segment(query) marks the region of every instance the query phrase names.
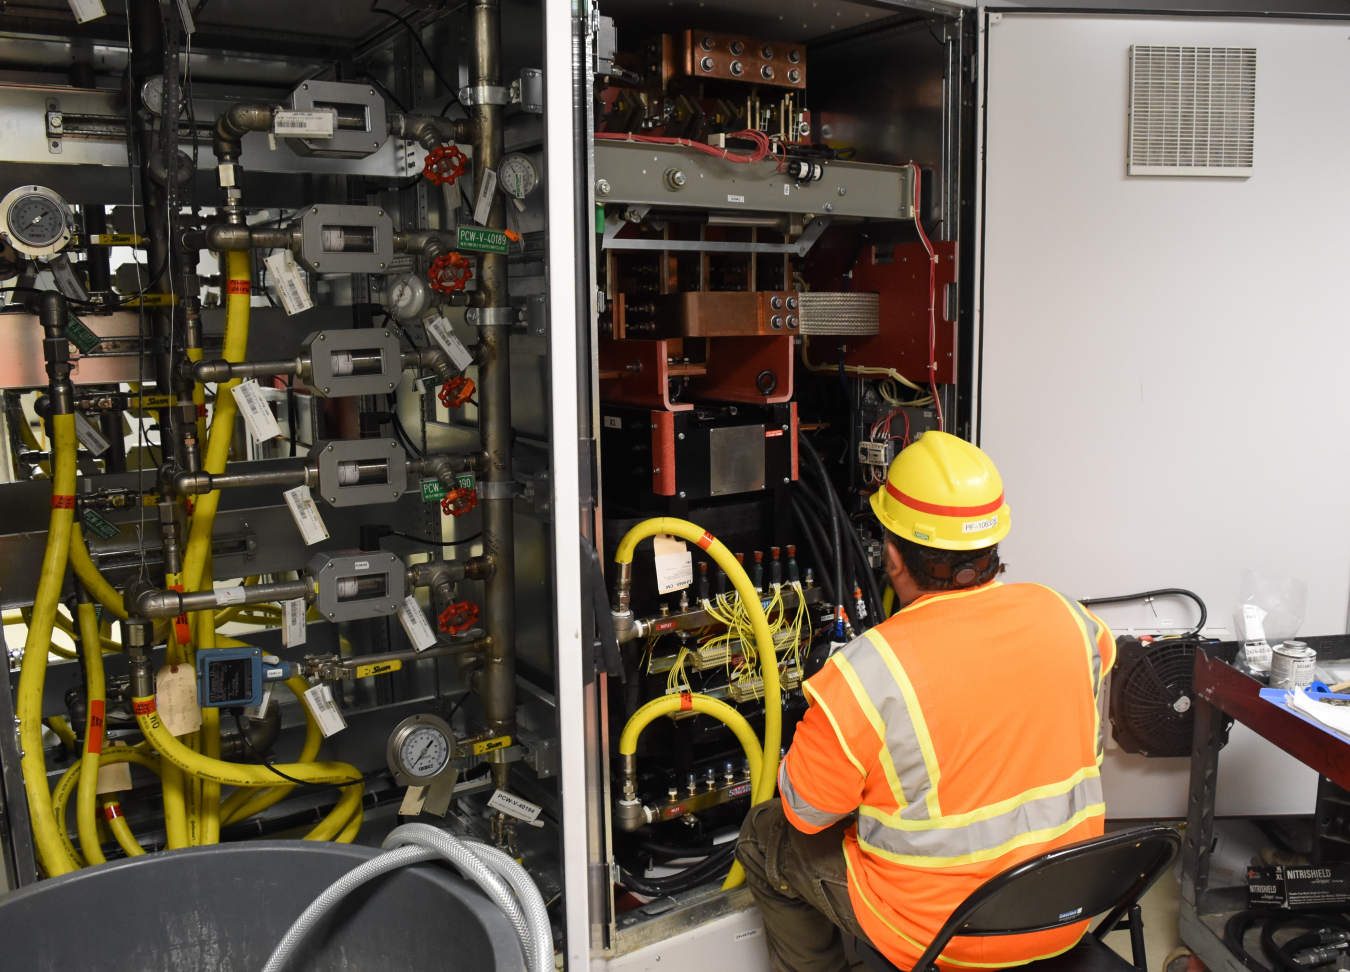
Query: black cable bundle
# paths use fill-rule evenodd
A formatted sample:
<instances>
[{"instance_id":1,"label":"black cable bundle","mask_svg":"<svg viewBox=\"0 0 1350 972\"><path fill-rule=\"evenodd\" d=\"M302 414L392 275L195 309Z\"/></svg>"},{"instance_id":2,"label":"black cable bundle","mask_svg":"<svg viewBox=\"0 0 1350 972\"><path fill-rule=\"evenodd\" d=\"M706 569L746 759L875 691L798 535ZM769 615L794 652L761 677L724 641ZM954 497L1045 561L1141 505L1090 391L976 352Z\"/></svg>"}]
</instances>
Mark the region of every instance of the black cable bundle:
<instances>
[{"instance_id":1,"label":"black cable bundle","mask_svg":"<svg viewBox=\"0 0 1350 972\"><path fill-rule=\"evenodd\" d=\"M620 867L619 884L630 891L646 896L659 897L682 893L721 877L729 870L734 860L736 843L734 839L720 846L703 860L675 874L651 879L641 878Z\"/></svg>"},{"instance_id":2,"label":"black cable bundle","mask_svg":"<svg viewBox=\"0 0 1350 972\"><path fill-rule=\"evenodd\" d=\"M1301 964L1294 958L1302 951L1319 946L1330 946L1332 951L1344 951L1346 943L1350 941L1350 919L1343 913L1273 911L1269 909L1253 909L1239 912L1230 917L1224 928L1224 945L1253 972L1306 972L1318 965L1327 963ZM1262 950L1271 963L1268 967L1248 951L1244 944L1245 935L1253 926L1263 922L1261 937ZM1306 925L1308 930L1279 945L1275 941L1275 934L1291 925Z\"/></svg>"}]
</instances>

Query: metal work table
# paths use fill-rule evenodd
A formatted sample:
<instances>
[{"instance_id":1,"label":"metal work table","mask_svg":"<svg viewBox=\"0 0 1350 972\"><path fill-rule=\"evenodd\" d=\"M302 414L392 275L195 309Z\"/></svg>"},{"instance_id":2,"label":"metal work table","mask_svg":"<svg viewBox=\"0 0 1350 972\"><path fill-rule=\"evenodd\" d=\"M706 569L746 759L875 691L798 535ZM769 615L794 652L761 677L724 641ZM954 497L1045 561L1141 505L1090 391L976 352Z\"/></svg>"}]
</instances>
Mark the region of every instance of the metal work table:
<instances>
[{"instance_id":1,"label":"metal work table","mask_svg":"<svg viewBox=\"0 0 1350 972\"><path fill-rule=\"evenodd\" d=\"M1210 853L1213 845L1215 798L1219 755L1234 719L1340 786L1350 788L1350 741L1343 741L1261 698L1258 692L1268 686L1233 666L1239 645L1231 642L1205 645L1196 650L1193 679L1194 729L1186 832L1182 855L1182 898L1180 906L1180 938L1214 972L1246 972L1240 958L1232 954L1223 941L1224 925L1232 914L1247 907L1246 887L1209 888ZM1300 638L1317 652L1319 662L1350 659L1350 635Z\"/></svg>"}]
</instances>

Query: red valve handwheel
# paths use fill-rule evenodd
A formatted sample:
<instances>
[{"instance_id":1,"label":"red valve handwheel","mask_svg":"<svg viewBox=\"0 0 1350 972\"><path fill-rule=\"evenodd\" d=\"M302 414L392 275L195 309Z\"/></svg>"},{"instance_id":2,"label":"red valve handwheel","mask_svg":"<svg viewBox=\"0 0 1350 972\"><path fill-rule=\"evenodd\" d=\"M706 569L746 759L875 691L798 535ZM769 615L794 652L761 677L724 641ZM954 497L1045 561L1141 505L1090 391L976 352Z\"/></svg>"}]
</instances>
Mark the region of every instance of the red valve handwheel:
<instances>
[{"instance_id":1,"label":"red valve handwheel","mask_svg":"<svg viewBox=\"0 0 1350 972\"><path fill-rule=\"evenodd\" d=\"M425 159L423 174L428 180L437 185L454 183L464 173L468 158L456 145L440 146L428 153Z\"/></svg>"},{"instance_id":2,"label":"red valve handwheel","mask_svg":"<svg viewBox=\"0 0 1350 972\"><path fill-rule=\"evenodd\" d=\"M471 602L463 601L448 606L438 617L438 626L440 630L452 635L468 629L474 625L479 619L479 607Z\"/></svg>"},{"instance_id":3,"label":"red valve handwheel","mask_svg":"<svg viewBox=\"0 0 1350 972\"><path fill-rule=\"evenodd\" d=\"M478 502L477 490L470 488L457 488L447 492L441 501L442 510L445 514L457 517L469 512L475 508Z\"/></svg>"},{"instance_id":4,"label":"red valve handwheel","mask_svg":"<svg viewBox=\"0 0 1350 972\"><path fill-rule=\"evenodd\" d=\"M473 275L471 261L457 252L451 252L437 258L428 270L428 277L432 288L443 293L451 293L464 288L467 282Z\"/></svg>"},{"instance_id":5,"label":"red valve handwheel","mask_svg":"<svg viewBox=\"0 0 1350 972\"><path fill-rule=\"evenodd\" d=\"M460 376L451 379L444 384L439 392L439 398L442 404L449 408L457 408L466 403L475 391L475 383L467 377Z\"/></svg>"}]
</instances>

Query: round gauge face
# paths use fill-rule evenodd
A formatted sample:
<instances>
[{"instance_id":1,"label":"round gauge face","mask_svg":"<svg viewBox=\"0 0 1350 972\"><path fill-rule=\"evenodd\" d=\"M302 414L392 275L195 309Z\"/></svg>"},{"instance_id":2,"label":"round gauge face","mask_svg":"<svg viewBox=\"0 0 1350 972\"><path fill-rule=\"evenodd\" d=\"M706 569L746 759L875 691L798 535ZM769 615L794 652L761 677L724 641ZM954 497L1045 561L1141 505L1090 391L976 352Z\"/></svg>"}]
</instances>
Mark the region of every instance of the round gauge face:
<instances>
[{"instance_id":1,"label":"round gauge face","mask_svg":"<svg viewBox=\"0 0 1350 972\"><path fill-rule=\"evenodd\" d=\"M404 771L407 775L419 778L428 778L436 775L444 769L450 758L450 745L444 734L439 729L429 726L421 726L410 731L400 745L398 755Z\"/></svg>"},{"instance_id":2,"label":"round gauge face","mask_svg":"<svg viewBox=\"0 0 1350 972\"><path fill-rule=\"evenodd\" d=\"M163 75L157 75L148 79L142 86L141 95L143 105L154 114L159 116L162 112L163 94Z\"/></svg>"},{"instance_id":3,"label":"round gauge face","mask_svg":"<svg viewBox=\"0 0 1350 972\"><path fill-rule=\"evenodd\" d=\"M518 153L513 153L503 157L498 170L499 184L503 192L516 199L523 199L535 189L538 183L538 175L533 164L526 156Z\"/></svg>"},{"instance_id":4,"label":"round gauge face","mask_svg":"<svg viewBox=\"0 0 1350 972\"><path fill-rule=\"evenodd\" d=\"M34 247L44 247L52 245L63 235L66 229L65 213L58 202L47 196L37 193L30 193L17 199L10 208L7 221L9 230L20 243Z\"/></svg>"}]
</instances>

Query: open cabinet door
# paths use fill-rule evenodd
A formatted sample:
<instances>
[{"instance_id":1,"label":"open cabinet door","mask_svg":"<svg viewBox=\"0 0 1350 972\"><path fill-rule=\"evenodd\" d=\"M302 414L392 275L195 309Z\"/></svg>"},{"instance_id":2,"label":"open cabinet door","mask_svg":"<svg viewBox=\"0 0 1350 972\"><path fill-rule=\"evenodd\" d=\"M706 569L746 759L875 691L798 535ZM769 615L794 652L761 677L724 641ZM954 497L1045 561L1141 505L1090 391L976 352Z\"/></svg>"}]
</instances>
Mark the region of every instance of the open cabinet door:
<instances>
[{"instance_id":1,"label":"open cabinet door","mask_svg":"<svg viewBox=\"0 0 1350 972\"><path fill-rule=\"evenodd\" d=\"M1350 352L1346 313L1350 185L1344 175L1350 132L1337 122L1350 75L1345 23L1303 19L1058 14L1005 10L982 17L984 119L980 259L978 441L1001 466L1016 526L1004 545L1009 581L1036 581L1080 599L1179 586L1199 592L1209 606L1209 634L1228 640L1243 568L1291 573L1309 586L1302 635L1343 633L1350 585L1350 514L1344 501L1350 392L1343 364ZM1316 775L1238 725L1221 765L1219 815L1311 813ZM1188 761L1127 754L1108 738L1105 777L1108 812L1114 817L1184 817ZM1248 58L1255 58L1250 168L1233 175L1210 168L1199 174L1176 164L1219 124L1241 94L1208 69ZM1184 600L1102 607L1115 632L1178 633L1196 624L1195 610ZM1141 47L1168 48L1174 59L1147 90L1136 91L1135 131L1144 133L1145 94L1162 107L1152 142L1141 138L1134 176L1129 173L1132 60L1155 55Z\"/></svg>"}]
</instances>

